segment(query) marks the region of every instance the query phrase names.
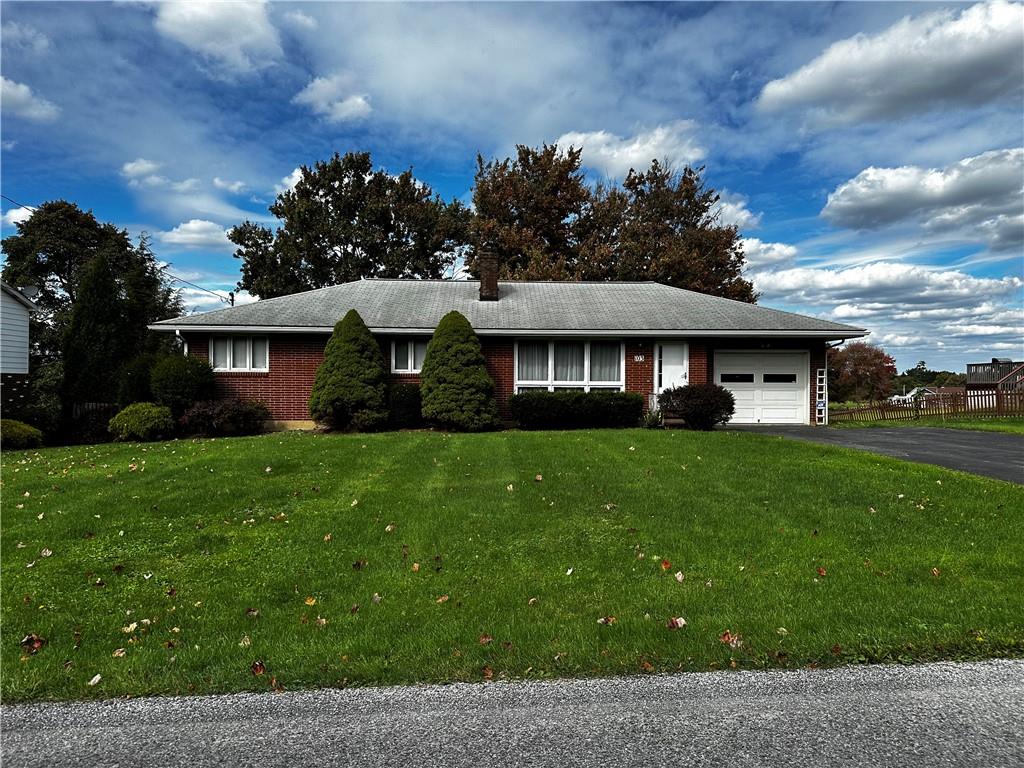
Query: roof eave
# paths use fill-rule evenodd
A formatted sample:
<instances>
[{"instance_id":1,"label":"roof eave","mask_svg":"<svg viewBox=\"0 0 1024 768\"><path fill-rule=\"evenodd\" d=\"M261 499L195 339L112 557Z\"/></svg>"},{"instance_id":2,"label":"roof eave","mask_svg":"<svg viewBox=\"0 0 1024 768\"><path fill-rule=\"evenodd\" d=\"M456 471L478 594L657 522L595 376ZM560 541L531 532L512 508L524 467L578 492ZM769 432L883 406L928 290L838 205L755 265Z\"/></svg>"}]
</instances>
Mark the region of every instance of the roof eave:
<instances>
[{"instance_id":1,"label":"roof eave","mask_svg":"<svg viewBox=\"0 0 1024 768\"><path fill-rule=\"evenodd\" d=\"M641 337L673 338L678 337L772 337L811 338L829 340L842 340L867 336L870 332L865 329L782 330L746 329L572 329L540 329L476 328L476 333L481 336L538 336L589 337L602 336L632 338ZM161 323L147 326L150 330L167 332L232 333L250 333L283 334L290 333L329 334L333 332L333 326L270 326L177 324ZM371 333L393 335L432 335L435 328L397 327L371 327Z\"/></svg>"}]
</instances>

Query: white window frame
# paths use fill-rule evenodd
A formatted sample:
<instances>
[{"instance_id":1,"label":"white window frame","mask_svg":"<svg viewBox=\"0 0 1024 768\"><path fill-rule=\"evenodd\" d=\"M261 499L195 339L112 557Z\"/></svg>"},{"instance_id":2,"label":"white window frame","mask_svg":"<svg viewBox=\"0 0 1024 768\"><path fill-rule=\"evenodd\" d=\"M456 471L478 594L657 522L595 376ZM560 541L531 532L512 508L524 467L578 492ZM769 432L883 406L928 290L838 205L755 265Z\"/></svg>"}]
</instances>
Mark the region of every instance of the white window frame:
<instances>
[{"instance_id":1,"label":"white window frame","mask_svg":"<svg viewBox=\"0 0 1024 768\"><path fill-rule=\"evenodd\" d=\"M422 368L414 368L415 355L414 351L415 343L425 341L429 344L430 337L416 336L394 338L391 340L390 367L392 374L421 374ZM400 369L396 368L396 355L397 343L400 341L408 344L407 351L408 356L407 363L409 367L404 369Z\"/></svg>"},{"instance_id":2,"label":"white window frame","mask_svg":"<svg viewBox=\"0 0 1024 768\"><path fill-rule=\"evenodd\" d=\"M526 390L545 389L552 392L558 389L581 389L587 392L598 390L613 391L625 391L626 362L625 357L625 343L617 339L541 338L517 339L514 346L514 389L516 393ZM561 342L584 343L584 379L580 381L559 381L554 379L554 345ZM603 343L619 343L620 354L619 381L591 381L591 346L592 342ZM546 380L524 380L519 378L519 346L521 342L530 344L537 343L547 343L548 359L548 376Z\"/></svg>"},{"instance_id":3,"label":"white window frame","mask_svg":"<svg viewBox=\"0 0 1024 768\"><path fill-rule=\"evenodd\" d=\"M208 346L208 356L210 364L215 372L269 372L270 353L269 336L261 336L218 335L220 336L210 336ZM266 366L261 368L251 368L253 339L265 339L267 344ZM214 360L214 344L219 339L227 340L228 367L215 367ZM246 341L246 366L238 367L234 358L234 341L243 337Z\"/></svg>"}]
</instances>

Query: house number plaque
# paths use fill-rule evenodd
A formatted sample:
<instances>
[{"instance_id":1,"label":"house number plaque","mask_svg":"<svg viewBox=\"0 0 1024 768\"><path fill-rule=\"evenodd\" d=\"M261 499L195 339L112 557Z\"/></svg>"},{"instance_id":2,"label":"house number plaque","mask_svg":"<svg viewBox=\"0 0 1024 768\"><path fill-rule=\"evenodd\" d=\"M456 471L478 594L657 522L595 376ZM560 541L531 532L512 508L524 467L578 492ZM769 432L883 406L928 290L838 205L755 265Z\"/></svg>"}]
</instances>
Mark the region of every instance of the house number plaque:
<instances>
[{"instance_id":1,"label":"house number plaque","mask_svg":"<svg viewBox=\"0 0 1024 768\"><path fill-rule=\"evenodd\" d=\"M634 355L634 361L637 362L644 362L645 360L645 355L641 354L638 354Z\"/></svg>"}]
</instances>

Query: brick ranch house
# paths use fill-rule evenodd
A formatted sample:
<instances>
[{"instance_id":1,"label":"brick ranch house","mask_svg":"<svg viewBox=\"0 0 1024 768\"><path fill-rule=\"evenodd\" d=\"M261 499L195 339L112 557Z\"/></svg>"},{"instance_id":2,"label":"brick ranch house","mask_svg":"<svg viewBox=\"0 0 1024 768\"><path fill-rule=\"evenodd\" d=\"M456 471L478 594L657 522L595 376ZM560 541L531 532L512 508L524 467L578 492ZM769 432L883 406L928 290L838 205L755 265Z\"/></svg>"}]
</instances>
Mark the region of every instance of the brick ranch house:
<instances>
[{"instance_id":1,"label":"brick ranch house","mask_svg":"<svg viewBox=\"0 0 1024 768\"><path fill-rule=\"evenodd\" d=\"M502 417L509 419L507 400L512 393L529 389L623 390L643 394L650 406L662 389L687 383L716 382L732 391L737 401L733 423L826 424L825 343L867 335L863 329L648 282L537 282L497 281L497 271L484 262L480 281L369 279L158 322L149 328L179 335L186 353L209 360L215 371L218 396L260 401L270 409L274 428L310 428L307 400L332 327L349 309L356 309L380 344L393 381L416 383L430 336L445 313L456 309L467 317L480 338Z\"/></svg>"}]
</instances>

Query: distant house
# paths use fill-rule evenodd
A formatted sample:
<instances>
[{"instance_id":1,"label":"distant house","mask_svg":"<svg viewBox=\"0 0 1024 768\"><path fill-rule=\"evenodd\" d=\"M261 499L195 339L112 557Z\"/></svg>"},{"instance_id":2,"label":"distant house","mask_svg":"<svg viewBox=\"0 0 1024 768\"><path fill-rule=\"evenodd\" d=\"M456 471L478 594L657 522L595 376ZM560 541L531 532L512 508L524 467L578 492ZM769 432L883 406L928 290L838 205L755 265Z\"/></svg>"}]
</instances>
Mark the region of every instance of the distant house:
<instances>
[{"instance_id":1,"label":"distant house","mask_svg":"<svg viewBox=\"0 0 1024 768\"><path fill-rule=\"evenodd\" d=\"M34 303L20 291L4 282L0 281L0 407L5 412L16 411L24 397L27 386L29 367L29 321L31 313L37 309Z\"/></svg>"},{"instance_id":2,"label":"distant house","mask_svg":"<svg viewBox=\"0 0 1024 768\"><path fill-rule=\"evenodd\" d=\"M965 387L931 386L922 386L913 389L903 395L895 395L889 398L890 402L899 403L905 403L912 402L916 400L931 400L944 399L948 400L957 397L962 397L965 392Z\"/></svg>"},{"instance_id":3,"label":"distant house","mask_svg":"<svg viewBox=\"0 0 1024 768\"><path fill-rule=\"evenodd\" d=\"M967 389L975 391L980 390L992 390L1016 392L1024 391L1024 362L1014 361L1010 358L997 358L993 357L989 363L976 363L967 365Z\"/></svg>"},{"instance_id":4,"label":"distant house","mask_svg":"<svg viewBox=\"0 0 1024 768\"><path fill-rule=\"evenodd\" d=\"M480 281L406 280L364 280L154 323L152 330L177 333L185 341L187 353L209 360L216 373L218 396L263 401L278 427L309 426L308 398L333 325L351 309L357 310L379 342L393 381L418 383L427 343L444 314L455 309L467 317L480 337L501 415L509 419L508 396L526 390L611 390L641 393L651 405L661 390L686 383L715 382L731 390L737 402L733 423L826 423L825 342L865 336L864 329L648 282L577 282L497 281L497 265L482 261Z\"/></svg>"}]
</instances>

